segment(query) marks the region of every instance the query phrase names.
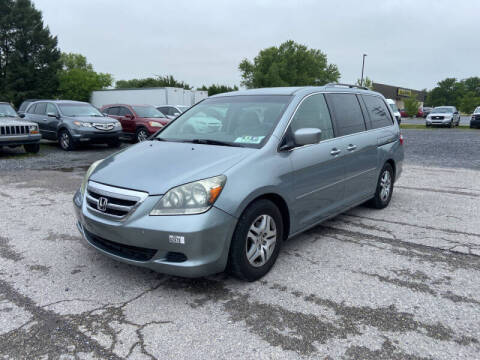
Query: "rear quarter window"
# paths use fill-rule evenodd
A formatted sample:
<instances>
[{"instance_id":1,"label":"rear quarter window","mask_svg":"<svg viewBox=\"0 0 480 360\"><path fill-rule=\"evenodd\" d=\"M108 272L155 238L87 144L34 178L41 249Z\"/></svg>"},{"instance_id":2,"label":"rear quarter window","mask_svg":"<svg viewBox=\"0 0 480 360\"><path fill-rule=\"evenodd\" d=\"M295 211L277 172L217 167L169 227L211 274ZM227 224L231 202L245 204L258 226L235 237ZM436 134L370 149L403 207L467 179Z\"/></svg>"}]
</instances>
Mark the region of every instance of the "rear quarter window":
<instances>
[{"instance_id":1,"label":"rear quarter window","mask_svg":"<svg viewBox=\"0 0 480 360\"><path fill-rule=\"evenodd\" d=\"M366 127L362 111L358 100L355 94L339 94L331 93L326 95L328 104L333 115L336 136L343 136L364 131L366 130Z\"/></svg>"},{"instance_id":2,"label":"rear quarter window","mask_svg":"<svg viewBox=\"0 0 480 360\"><path fill-rule=\"evenodd\" d=\"M366 109L370 119L372 129L382 128L393 124L393 120L389 111L384 101L380 97L367 95L362 95L363 100L365 104Z\"/></svg>"}]
</instances>

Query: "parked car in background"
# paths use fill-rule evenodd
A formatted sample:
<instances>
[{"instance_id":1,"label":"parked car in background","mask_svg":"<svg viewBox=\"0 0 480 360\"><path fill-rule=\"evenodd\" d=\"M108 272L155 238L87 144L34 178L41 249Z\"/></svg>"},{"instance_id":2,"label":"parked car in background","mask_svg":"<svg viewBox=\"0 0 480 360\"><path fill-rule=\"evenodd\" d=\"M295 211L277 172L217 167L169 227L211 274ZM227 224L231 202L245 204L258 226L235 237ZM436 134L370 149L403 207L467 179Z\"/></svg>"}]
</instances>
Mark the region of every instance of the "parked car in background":
<instances>
[{"instance_id":1,"label":"parked car in background","mask_svg":"<svg viewBox=\"0 0 480 360\"><path fill-rule=\"evenodd\" d=\"M424 108L420 107L417 112L416 116L417 118L421 118L425 117L423 115L423 109Z\"/></svg>"},{"instance_id":2,"label":"parked car in background","mask_svg":"<svg viewBox=\"0 0 480 360\"><path fill-rule=\"evenodd\" d=\"M266 274L274 264L284 241L332 217L367 201L377 209L385 208L390 203L395 183L402 171L403 141L399 128L382 95L368 90L327 85L323 87L266 88L220 94L206 99L179 117L150 139L91 165L73 199L78 229L88 244L111 258L131 264L178 276L199 277L228 270L239 278L254 281ZM211 132L190 132L185 125L202 114L216 119L222 125Z\"/></svg>"},{"instance_id":3,"label":"parked car in background","mask_svg":"<svg viewBox=\"0 0 480 360\"><path fill-rule=\"evenodd\" d=\"M399 125L401 122L401 114L394 100L392 99L386 99L387 104L389 105Z\"/></svg>"},{"instance_id":4,"label":"parked car in background","mask_svg":"<svg viewBox=\"0 0 480 360\"><path fill-rule=\"evenodd\" d=\"M61 148L66 151L73 150L80 144L85 143L100 143L107 144L112 147L118 147L120 143L119 137L121 133L121 124L116 120L105 116L89 103L65 100L41 100L43 101L34 102L29 105L25 113L25 119L37 123L43 138L50 140L58 141Z\"/></svg>"},{"instance_id":5,"label":"parked car in background","mask_svg":"<svg viewBox=\"0 0 480 360\"><path fill-rule=\"evenodd\" d=\"M41 135L37 124L21 119L9 103L0 102L0 149L4 146L13 147L23 146L26 152L33 153L38 153L40 146Z\"/></svg>"},{"instance_id":6,"label":"parked car in background","mask_svg":"<svg viewBox=\"0 0 480 360\"><path fill-rule=\"evenodd\" d=\"M480 128L480 106L476 108L473 113L470 122L470 128Z\"/></svg>"},{"instance_id":7,"label":"parked car in background","mask_svg":"<svg viewBox=\"0 0 480 360\"><path fill-rule=\"evenodd\" d=\"M405 110L406 109L400 109L399 111L401 115L401 117L405 117L404 118L408 117L408 115Z\"/></svg>"},{"instance_id":8,"label":"parked car in background","mask_svg":"<svg viewBox=\"0 0 480 360\"><path fill-rule=\"evenodd\" d=\"M20 117L23 117L25 113L25 111L31 103L42 100L43 99L26 99L28 100L24 100L19 107L17 112Z\"/></svg>"},{"instance_id":9,"label":"parked car in background","mask_svg":"<svg viewBox=\"0 0 480 360\"><path fill-rule=\"evenodd\" d=\"M432 109L430 113L426 118L426 126L428 127L434 125L438 125L451 127L458 126L460 121L460 115L456 107L452 106L439 106L441 107L436 107Z\"/></svg>"},{"instance_id":10,"label":"parked car in background","mask_svg":"<svg viewBox=\"0 0 480 360\"><path fill-rule=\"evenodd\" d=\"M423 107L423 117L426 118L433 108L431 107Z\"/></svg>"},{"instance_id":11,"label":"parked car in background","mask_svg":"<svg viewBox=\"0 0 480 360\"><path fill-rule=\"evenodd\" d=\"M151 105L139 105L117 104L113 104L109 105L106 105L101 108L101 112L108 116L116 119L121 123L123 131L123 136L125 136L136 142L144 141L152 134L156 132L164 126L171 120L168 117Z\"/></svg>"},{"instance_id":12,"label":"parked car in background","mask_svg":"<svg viewBox=\"0 0 480 360\"><path fill-rule=\"evenodd\" d=\"M178 105L172 106L174 105L160 105L156 107L159 111L166 115L169 119L173 119L180 115L182 113L186 111L189 107L189 106Z\"/></svg>"}]
</instances>

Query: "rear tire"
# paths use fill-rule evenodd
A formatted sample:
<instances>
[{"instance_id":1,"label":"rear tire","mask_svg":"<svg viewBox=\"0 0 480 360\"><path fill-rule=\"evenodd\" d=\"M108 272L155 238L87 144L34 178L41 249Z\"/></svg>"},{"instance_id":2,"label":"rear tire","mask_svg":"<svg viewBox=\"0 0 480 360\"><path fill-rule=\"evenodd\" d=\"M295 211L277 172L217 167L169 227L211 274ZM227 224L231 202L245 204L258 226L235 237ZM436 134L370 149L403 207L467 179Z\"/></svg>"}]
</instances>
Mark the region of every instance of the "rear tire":
<instances>
[{"instance_id":1,"label":"rear tire","mask_svg":"<svg viewBox=\"0 0 480 360\"><path fill-rule=\"evenodd\" d=\"M368 203L369 206L378 209L382 209L388 206L391 199L393 193L394 175L392 166L388 163L386 163L381 171L377 182L377 186L376 190L375 195Z\"/></svg>"},{"instance_id":2,"label":"rear tire","mask_svg":"<svg viewBox=\"0 0 480 360\"><path fill-rule=\"evenodd\" d=\"M68 131L64 129L59 132L58 138L59 144L62 149L66 151L70 151L75 149L76 147L72 137Z\"/></svg>"},{"instance_id":3,"label":"rear tire","mask_svg":"<svg viewBox=\"0 0 480 360\"><path fill-rule=\"evenodd\" d=\"M33 153L35 154L39 152L40 148L40 144L36 143L38 144L26 144L25 143L24 148L27 153Z\"/></svg>"},{"instance_id":4,"label":"rear tire","mask_svg":"<svg viewBox=\"0 0 480 360\"><path fill-rule=\"evenodd\" d=\"M236 227L231 243L228 264L228 271L235 276L241 279L249 281L254 281L264 276L272 268L279 254L283 238L283 224L281 212L274 203L265 199L261 199L248 206L241 216Z\"/></svg>"}]
</instances>

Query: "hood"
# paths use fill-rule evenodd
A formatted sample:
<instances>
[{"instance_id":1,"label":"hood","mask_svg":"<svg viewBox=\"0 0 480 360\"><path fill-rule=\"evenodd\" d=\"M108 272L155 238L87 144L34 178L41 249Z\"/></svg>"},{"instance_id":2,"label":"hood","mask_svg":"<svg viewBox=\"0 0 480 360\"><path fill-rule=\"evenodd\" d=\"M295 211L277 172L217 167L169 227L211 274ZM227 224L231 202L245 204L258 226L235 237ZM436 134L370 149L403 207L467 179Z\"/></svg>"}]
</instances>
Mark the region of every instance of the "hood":
<instances>
[{"instance_id":1,"label":"hood","mask_svg":"<svg viewBox=\"0 0 480 360\"><path fill-rule=\"evenodd\" d=\"M116 119L108 117L98 117L92 116L80 116L70 117L64 116L64 118L67 118L72 120L73 121L91 122L94 123L113 123L117 121Z\"/></svg>"},{"instance_id":2,"label":"hood","mask_svg":"<svg viewBox=\"0 0 480 360\"><path fill-rule=\"evenodd\" d=\"M429 116L444 116L449 117L453 116L453 113L442 113L438 112L438 113L434 111L430 111L432 112L429 112Z\"/></svg>"},{"instance_id":3,"label":"hood","mask_svg":"<svg viewBox=\"0 0 480 360\"><path fill-rule=\"evenodd\" d=\"M18 117L12 118L14 117L0 117L0 125L7 126L13 125L22 126L36 125L35 123L28 121L21 119L23 118Z\"/></svg>"},{"instance_id":4,"label":"hood","mask_svg":"<svg viewBox=\"0 0 480 360\"><path fill-rule=\"evenodd\" d=\"M105 159L95 170L91 176L91 180L108 185L147 192L151 195L158 195L163 194L173 187L194 181L220 175L250 154L258 149L198 144L156 141L144 141L117 153Z\"/></svg>"}]
</instances>

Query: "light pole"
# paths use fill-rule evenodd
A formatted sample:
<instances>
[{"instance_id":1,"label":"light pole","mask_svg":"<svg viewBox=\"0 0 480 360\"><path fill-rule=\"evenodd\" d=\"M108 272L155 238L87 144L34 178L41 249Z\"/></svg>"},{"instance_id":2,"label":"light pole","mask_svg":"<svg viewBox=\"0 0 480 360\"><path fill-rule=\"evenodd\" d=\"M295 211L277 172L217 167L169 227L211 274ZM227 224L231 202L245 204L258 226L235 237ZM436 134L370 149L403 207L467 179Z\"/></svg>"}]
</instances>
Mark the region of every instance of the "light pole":
<instances>
[{"instance_id":1,"label":"light pole","mask_svg":"<svg viewBox=\"0 0 480 360\"><path fill-rule=\"evenodd\" d=\"M363 80L364 72L365 58L367 55L368 54L363 54L362 69L361 78L361 82L360 86L363 86Z\"/></svg>"}]
</instances>

